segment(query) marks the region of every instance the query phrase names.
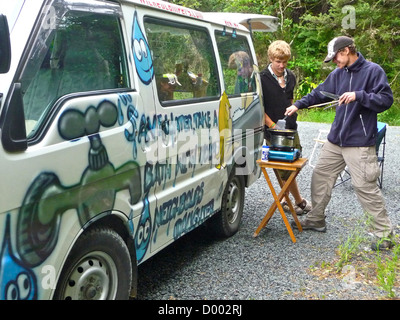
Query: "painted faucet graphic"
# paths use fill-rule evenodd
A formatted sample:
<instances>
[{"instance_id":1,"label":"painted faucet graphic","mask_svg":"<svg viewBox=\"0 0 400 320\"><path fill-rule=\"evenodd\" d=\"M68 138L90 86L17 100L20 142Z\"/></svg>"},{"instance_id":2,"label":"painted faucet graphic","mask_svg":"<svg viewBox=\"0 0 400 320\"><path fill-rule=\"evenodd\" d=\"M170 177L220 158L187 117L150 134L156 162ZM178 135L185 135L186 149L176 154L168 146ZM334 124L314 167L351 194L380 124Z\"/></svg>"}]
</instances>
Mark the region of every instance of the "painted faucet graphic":
<instances>
[{"instance_id":1,"label":"painted faucet graphic","mask_svg":"<svg viewBox=\"0 0 400 320\"><path fill-rule=\"evenodd\" d=\"M17 249L22 261L30 267L37 266L47 259L57 244L62 214L70 209L76 209L80 223L82 227L95 216L99 214L110 214L114 206L115 196L118 191L126 189L130 192L130 204L136 204L142 196L140 170L135 161L129 161L116 170L109 160L107 151L101 140L99 133L100 126L107 127L113 126L117 120L117 108L112 102L105 100L96 107L90 106L84 114L80 110L71 109L65 112L60 118L58 125L60 135L67 140L78 139L87 135L90 142L90 147L88 157L88 166L83 172L80 182L75 185L69 186L63 186L55 172L43 172L38 175L29 188L18 216L17 233Z\"/></svg>"}]
</instances>

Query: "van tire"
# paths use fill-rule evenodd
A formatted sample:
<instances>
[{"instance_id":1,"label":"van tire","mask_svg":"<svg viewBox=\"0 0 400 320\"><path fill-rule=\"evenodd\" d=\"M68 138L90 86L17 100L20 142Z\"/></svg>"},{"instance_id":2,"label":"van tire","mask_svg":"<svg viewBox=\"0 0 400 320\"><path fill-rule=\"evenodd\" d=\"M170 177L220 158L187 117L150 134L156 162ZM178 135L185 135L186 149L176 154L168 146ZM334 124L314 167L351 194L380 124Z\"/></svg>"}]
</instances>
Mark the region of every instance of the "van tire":
<instances>
[{"instance_id":1,"label":"van tire","mask_svg":"<svg viewBox=\"0 0 400 320\"><path fill-rule=\"evenodd\" d=\"M90 230L82 235L74 246L64 266L57 285L53 299L56 300L125 300L129 299L132 277L132 271L130 255L127 247L125 243L118 233L111 229L103 227L98 227Z\"/></svg>"},{"instance_id":2,"label":"van tire","mask_svg":"<svg viewBox=\"0 0 400 320\"><path fill-rule=\"evenodd\" d=\"M209 219L208 225L215 236L227 238L234 235L239 229L243 213L245 194L245 185L244 176L240 175L236 176L233 171L229 178L222 197L221 210Z\"/></svg>"}]
</instances>

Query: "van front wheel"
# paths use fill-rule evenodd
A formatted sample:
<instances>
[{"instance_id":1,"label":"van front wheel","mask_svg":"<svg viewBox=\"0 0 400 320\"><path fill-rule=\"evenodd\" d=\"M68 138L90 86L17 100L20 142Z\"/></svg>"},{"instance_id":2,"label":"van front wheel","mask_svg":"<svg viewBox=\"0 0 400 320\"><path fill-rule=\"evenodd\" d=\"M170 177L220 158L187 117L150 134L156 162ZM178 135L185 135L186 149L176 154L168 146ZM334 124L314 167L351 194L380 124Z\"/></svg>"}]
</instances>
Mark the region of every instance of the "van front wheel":
<instances>
[{"instance_id":1,"label":"van front wheel","mask_svg":"<svg viewBox=\"0 0 400 320\"><path fill-rule=\"evenodd\" d=\"M67 260L61 275L55 292L54 299L59 300L117 300L129 298L130 288L132 277L132 272L130 256L127 247L121 237L113 230L106 228L96 228L84 234L78 240Z\"/></svg>"},{"instance_id":2,"label":"van front wheel","mask_svg":"<svg viewBox=\"0 0 400 320\"><path fill-rule=\"evenodd\" d=\"M222 200L221 211L215 214L209 221L209 226L214 233L218 236L229 237L235 234L239 229L242 217L244 204L245 192L245 186L244 177L232 174L229 178L223 194Z\"/></svg>"}]
</instances>

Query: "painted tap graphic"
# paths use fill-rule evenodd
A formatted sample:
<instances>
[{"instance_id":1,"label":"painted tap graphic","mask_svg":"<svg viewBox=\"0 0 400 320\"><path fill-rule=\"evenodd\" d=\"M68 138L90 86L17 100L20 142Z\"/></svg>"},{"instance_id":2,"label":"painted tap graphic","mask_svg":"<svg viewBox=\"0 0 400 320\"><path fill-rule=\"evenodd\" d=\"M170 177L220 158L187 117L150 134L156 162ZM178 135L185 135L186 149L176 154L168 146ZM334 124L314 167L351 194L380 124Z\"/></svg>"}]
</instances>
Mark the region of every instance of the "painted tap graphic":
<instances>
[{"instance_id":1,"label":"painted tap graphic","mask_svg":"<svg viewBox=\"0 0 400 320\"><path fill-rule=\"evenodd\" d=\"M114 103L104 100L96 107L90 106L85 113L74 109L67 110L60 118L58 125L60 135L67 140L77 139L87 135L90 142L88 158L88 167L84 170L80 182L71 186L63 186L55 172L43 172L38 175L29 188L19 213L17 226L18 230L17 249L23 262L32 267L39 265L49 256L55 247L58 239L61 217L63 213L70 209L76 209L81 226L84 227L86 223L99 214L110 214L114 206L116 192L121 190L128 189L130 196L130 204L136 204L142 196L140 170L136 162L130 161L116 169L109 160L107 151L101 140L99 133L100 126L107 127L113 126L117 120L117 108Z\"/></svg>"}]
</instances>

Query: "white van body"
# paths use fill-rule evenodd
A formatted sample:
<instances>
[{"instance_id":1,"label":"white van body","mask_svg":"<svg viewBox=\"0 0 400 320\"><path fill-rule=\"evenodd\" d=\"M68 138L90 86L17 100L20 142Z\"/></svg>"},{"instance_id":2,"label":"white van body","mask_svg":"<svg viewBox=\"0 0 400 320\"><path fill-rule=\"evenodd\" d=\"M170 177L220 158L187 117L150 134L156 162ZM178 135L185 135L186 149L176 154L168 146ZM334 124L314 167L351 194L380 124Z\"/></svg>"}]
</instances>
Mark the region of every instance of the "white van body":
<instances>
[{"instance_id":1,"label":"white van body","mask_svg":"<svg viewBox=\"0 0 400 320\"><path fill-rule=\"evenodd\" d=\"M263 136L263 114L256 58L249 30L239 22L252 23L247 16L233 18L201 12L161 1L149 0L104 1L100 0L32 0L26 1L14 0L0 5L0 13L7 17L11 52L11 63L0 71L0 126L1 130L0 159L0 299L124 299L136 294L137 266L177 239L205 222L213 230L224 236L231 236L238 230L243 209L244 189L259 177L260 171L254 162L259 158ZM277 22L274 17L253 15L252 19L267 31L274 31Z\"/></svg>"}]
</instances>

